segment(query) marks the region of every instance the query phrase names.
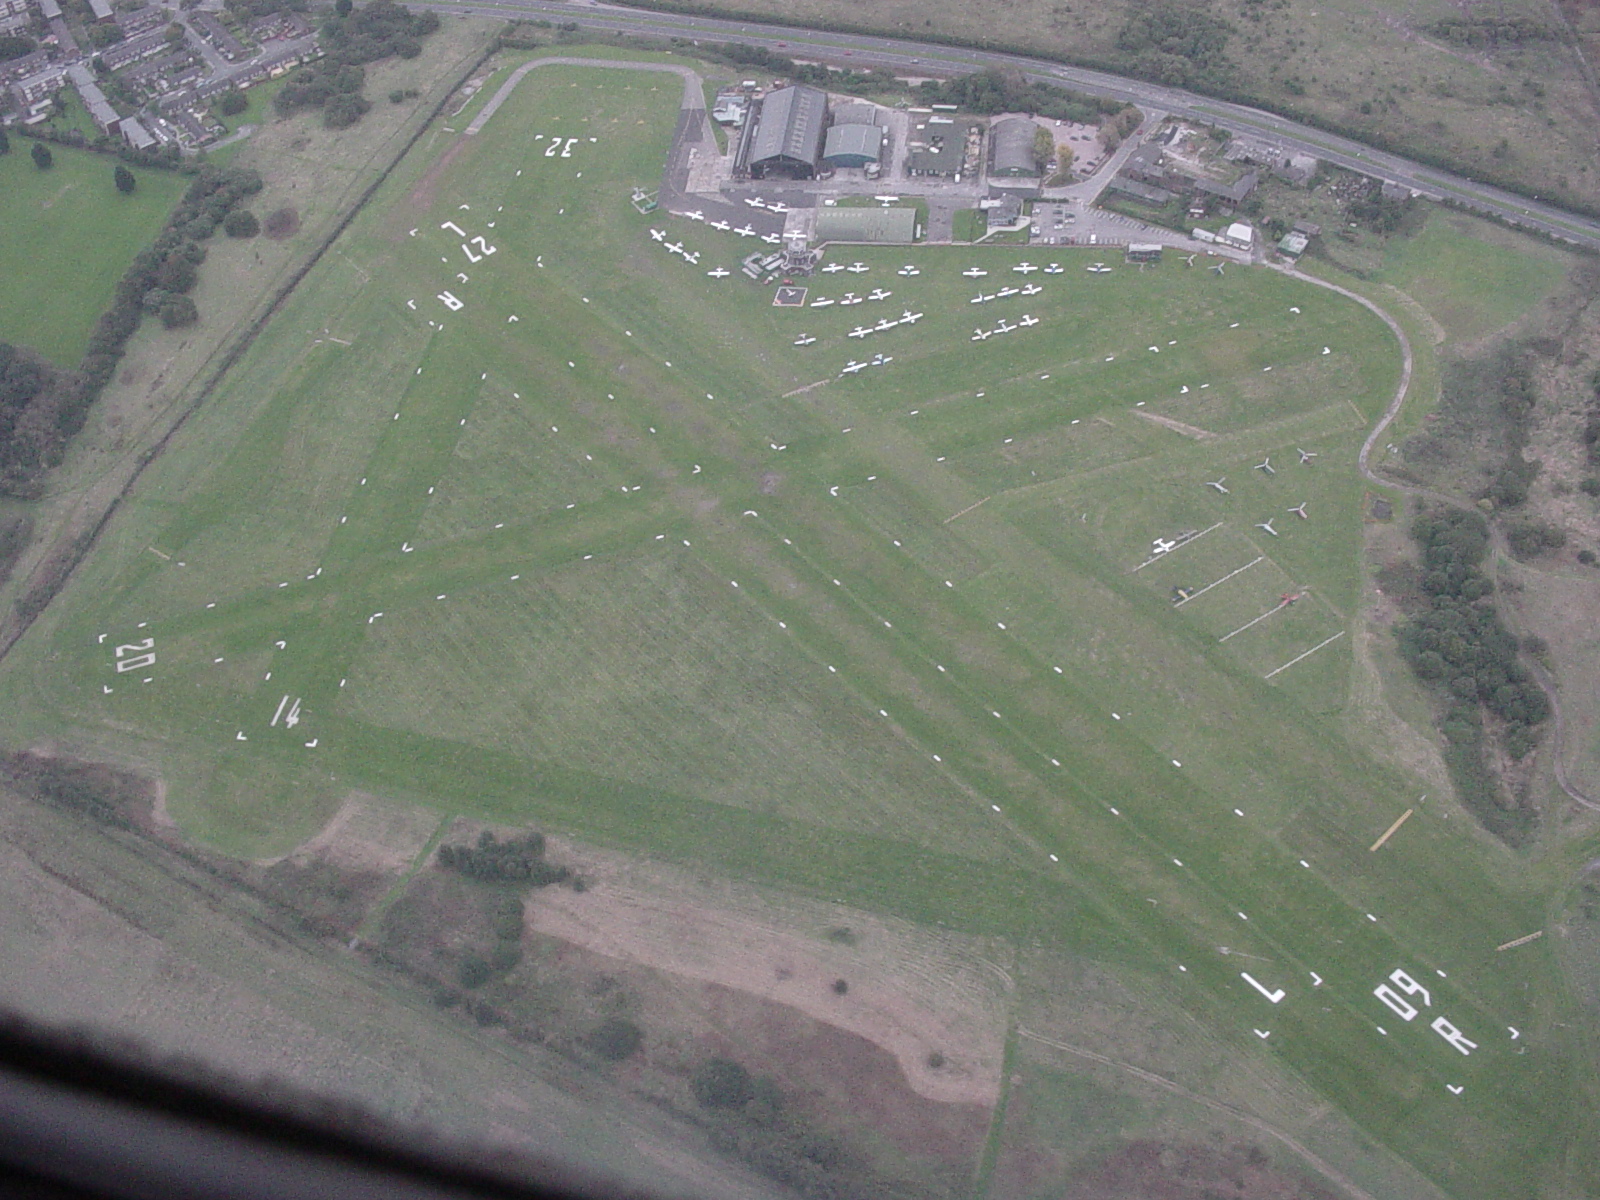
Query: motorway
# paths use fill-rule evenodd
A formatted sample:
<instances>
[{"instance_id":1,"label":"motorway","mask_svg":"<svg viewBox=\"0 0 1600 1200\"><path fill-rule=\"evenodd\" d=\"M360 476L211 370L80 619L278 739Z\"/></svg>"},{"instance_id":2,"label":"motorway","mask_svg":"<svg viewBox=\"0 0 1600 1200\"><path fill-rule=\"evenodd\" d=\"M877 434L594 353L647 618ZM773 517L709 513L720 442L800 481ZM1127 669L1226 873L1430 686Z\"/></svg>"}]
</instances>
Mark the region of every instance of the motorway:
<instances>
[{"instance_id":1,"label":"motorway","mask_svg":"<svg viewBox=\"0 0 1600 1200\"><path fill-rule=\"evenodd\" d=\"M650 12L586 0L423 0L413 6L466 15L574 22L588 28L662 38L673 37L758 45L789 57L859 68L882 66L901 74L954 75L991 66L1018 68L1031 80L1054 83L1270 141L1289 151L1304 152L1325 161L1405 186L1433 199L1448 201L1581 246L1600 248L1600 222L1446 172L1260 110L1177 89L1019 55L865 35L820 32L757 23Z\"/></svg>"}]
</instances>

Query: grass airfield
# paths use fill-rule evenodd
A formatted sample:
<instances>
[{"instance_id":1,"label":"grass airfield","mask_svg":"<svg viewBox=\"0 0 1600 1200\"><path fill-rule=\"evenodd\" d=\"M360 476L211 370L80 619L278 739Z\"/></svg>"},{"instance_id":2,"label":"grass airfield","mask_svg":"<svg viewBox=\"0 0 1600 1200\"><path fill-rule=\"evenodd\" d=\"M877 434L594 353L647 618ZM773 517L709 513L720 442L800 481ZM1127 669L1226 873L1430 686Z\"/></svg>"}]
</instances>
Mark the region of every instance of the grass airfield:
<instances>
[{"instance_id":1,"label":"grass airfield","mask_svg":"<svg viewBox=\"0 0 1600 1200\"><path fill-rule=\"evenodd\" d=\"M1378 854L1367 849L1422 788L1343 739L1361 514L1354 452L1399 379L1398 351L1381 322L1348 300L1272 272L1183 265L1085 272L1105 251L935 247L836 251L869 272L816 275L808 298L893 291L861 306L784 309L742 278L709 279L758 243L628 204L629 189L658 177L682 87L668 75L553 66L533 73L477 138L432 134L312 274L210 404L145 476L90 559L5 664L0 700L10 741L47 737L145 763L168 782L168 809L192 836L243 856L281 854L317 829L351 788L571 834L956 929L1057 946L1117 964L1245 1053L1271 1057L1453 1196L1515 1197L1593 1174L1569 1157L1590 1079L1551 1026L1562 994L1545 958L1497 956L1494 947L1542 925L1539 898L1507 890L1467 818L1428 801ZM910 308L924 319L858 340L846 332ZM972 330L1026 313L1041 323L976 342ZM1044 292L971 305L974 294L1031 280ZM702 254L693 266L651 241L650 227ZM1152 562L1152 538L1205 531ZM1062 263L1063 274L1012 274L1021 260ZM840 378L839 367L880 353L894 361ZM1176 608L1175 586L1208 590Z\"/></svg>"}]
</instances>

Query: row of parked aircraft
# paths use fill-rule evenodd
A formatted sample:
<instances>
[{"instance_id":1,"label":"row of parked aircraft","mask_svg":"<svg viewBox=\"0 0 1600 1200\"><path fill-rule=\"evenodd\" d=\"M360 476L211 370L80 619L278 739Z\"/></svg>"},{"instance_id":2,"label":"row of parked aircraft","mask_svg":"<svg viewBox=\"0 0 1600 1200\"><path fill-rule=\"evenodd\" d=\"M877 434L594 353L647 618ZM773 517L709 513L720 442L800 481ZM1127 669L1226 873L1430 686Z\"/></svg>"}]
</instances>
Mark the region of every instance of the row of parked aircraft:
<instances>
[{"instance_id":1,"label":"row of parked aircraft","mask_svg":"<svg viewBox=\"0 0 1600 1200\"><path fill-rule=\"evenodd\" d=\"M1299 457L1299 465L1309 465L1320 453L1312 452L1296 447L1296 451ZM1226 475L1215 481L1203 481L1205 486L1211 487L1222 494L1231 494L1229 489L1225 488ZM1271 464L1270 455L1259 464L1254 464L1252 469L1260 470L1266 475L1276 475L1276 470Z\"/></svg>"},{"instance_id":2,"label":"row of parked aircraft","mask_svg":"<svg viewBox=\"0 0 1600 1200\"><path fill-rule=\"evenodd\" d=\"M842 271L848 271L852 273L863 273L869 271L870 267L860 261L847 265L835 262L825 265L821 270L826 273L836 273ZM902 274L906 273L903 269Z\"/></svg>"},{"instance_id":3,"label":"row of parked aircraft","mask_svg":"<svg viewBox=\"0 0 1600 1200\"><path fill-rule=\"evenodd\" d=\"M870 366L881 366L893 361L893 357L879 353L875 355L869 362L859 362L851 359L840 371L840 375L853 375Z\"/></svg>"},{"instance_id":4,"label":"row of parked aircraft","mask_svg":"<svg viewBox=\"0 0 1600 1200\"><path fill-rule=\"evenodd\" d=\"M991 336L999 334L1007 334L1019 328L1028 328L1040 323L1040 319L1029 314L1024 314L1017 324L1011 324L1002 319L998 322L996 327L991 330L976 329L970 340L975 341L985 341Z\"/></svg>"},{"instance_id":5,"label":"row of parked aircraft","mask_svg":"<svg viewBox=\"0 0 1600 1200\"><path fill-rule=\"evenodd\" d=\"M781 202L768 203L759 197L748 197L743 200L747 205L756 208L763 208L774 213L783 214L790 211L788 206Z\"/></svg>"},{"instance_id":6,"label":"row of parked aircraft","mask_svg":"<svg viewBox=\"0 0 1600 1200\"><path fill-rule=\"evenodd\" d=\"M914 313L907 309L902 314L899 319L882 318L872 327L858 326L846 335L853 338L862 338L877 332L883 332L903 324L913 324L924 316L923 312ZM797 341L795 344L810 344Z\"/></svg>"},{"instance_id":7,"label":"row of parked aircraft","mask_svg":"<svg viewBox=\"0 0 1600 1200\"><path fill-rule=\"evenodd\" d=\"M1021 288L1011 287L1002 288L992 294L980 293L969 302L973 304L980 304L989 302L999 298L1007 298L1017 295L1030 296L1042 293L1043 289L1040 285L1030 283Z\"/></svg>"},{"instance_id":8,"label":"row of parked aircraft","mask_svg":"<svg viewBox=\"0 0 1600 1200\"><path fill-rule=\"evenodd\" d=\"M1043 267L1025 261L1016 265L1012 269L1015 273L1026 274L1041 270L1047 274L1064 274L1065 268L1058 263L1051 263ZM963 277L974 278L981 278L989 274L987 270L977 266L973 266L962 272ZM1096 264L1097 267L1105 264Z\"/></svg>"}]
</instances>

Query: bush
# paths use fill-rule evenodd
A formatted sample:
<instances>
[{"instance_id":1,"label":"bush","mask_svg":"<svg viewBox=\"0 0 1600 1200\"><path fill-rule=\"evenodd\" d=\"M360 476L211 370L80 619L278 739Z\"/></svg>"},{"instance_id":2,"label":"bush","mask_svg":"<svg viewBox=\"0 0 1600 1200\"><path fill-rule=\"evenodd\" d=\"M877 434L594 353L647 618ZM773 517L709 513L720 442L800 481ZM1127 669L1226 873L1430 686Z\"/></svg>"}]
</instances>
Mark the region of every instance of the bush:
<instances>
[{"instance_id":1,"label":"bush","mask_svg":"<svg viewBox=\"0 0 1600 1200\"><path fill-rule=\"evenodd\" d=\"M223 116L235 116L245 111L248 106L248 100L242 91L236 88L232 88L222 93L218 102L218 111Z\"/></svg>"},{"instance_id":2,"label":"bush","mask_svg":"<svg viewBox=\"0 0 1600 1200\"><path fill-rule=\"evenodd\" d=\"M224 231L229 237L243 239L254 237L260 232L260 224L254 213L247 209L236 208L227 215L223 222Z\"/></svg>"},{"instance_id":3,"label":"bush","mask_svg":"<svg viewBox=\"0 0 1600 1200\"><path fill-rule=\"evenodd\" d=\"M712 1058L698 1068L691 1079L691 1089L698 1103L707 1108L718 1109L741 1108L751 1100L755 1094L753 1081L748 1071L739 1063L723 1058Z\"/></svg>"},{"instance_id":4,"label":"bush","mask_svg":"<svg viewBox=\"0 0 1600 1200\"><path fill-rule=\"evenodd\" d=\"M131 194L136 189L136 178L126 166L119 163L114 169L114 183L118 191L124 194Z\"/></svg>"},{"instance_id":5,"label":"bush","mask_svg":"<svg viewBox=\"0 0 1600 1200\"><path fill-rule=\"evenodd\" d=\"M176 295L168 298L159 308L159 315L165 327L169 329L184 327L196 323L198 319L198 310L193 300L186 295Z\"/></svg>"},{"instance_id":6,"label":"bush","mask_svg":"<svg viewBox=\"0 0 1600 1200\"><path fill-rule=\"evenodd\" d=\"M457 977L460 984L464 989L472 990L482 986L493 977L494 972L488 961L475 952L465 956L457 969Z\"/></svg>"},{"instance_id":7,"label":"bush","mask_svg":"<svg viewBox=\"0 0 1600 1200\"><path fill-rule=\"evenodd\" d=\"M35 140L31 148L31 156L37 168L42 170L51 168L53 164L53 155L49 147L42 142Z\"/></svg>"},{"instance_id":8,"label":"bush","mask_svg":"<svg viewBox=\"0 0 1600 1200\"><path fill-rule=\"evenodd\" d=\"M370 108L370 102L357 93L341 93L328 100L324 108L324 126L330 129L343 129L355 124Z\"/></svg>"},{"instance_id":9,"label":"bush","mask_svg":"<svg viewBox=\"0 0 1600 1200\"><path fill-rule=\"evenodd\" d=\"M395 88L388 94L388 98L391 103L397 105L404 102L406 98L404 89Z\"/></svg>"},{"instance_id":10,"label":"bush","mask_svg":"<svg viewBox=\"0 0 1600 1200\"><path fill-rule=\"evenodd\" d=\"M634 1023L622 1018L610 1018L592 1031L586 1040L588 1047L599 1056L613 1062L620 1062L636 1053L642 1044L643 1036L642 1030Z\"/></svg>"},{"instance_id":11,"label":"bush","mask_svg":"<svg viewBox=\"0 0 1600 1200\"><path fill-rule=\"evenodd\" d=\"M286 206L269 213L263 224L263 232L269 239L280 240L291 236L299 229L298 214L295 208Z\"/></svg>"}]
</instances>

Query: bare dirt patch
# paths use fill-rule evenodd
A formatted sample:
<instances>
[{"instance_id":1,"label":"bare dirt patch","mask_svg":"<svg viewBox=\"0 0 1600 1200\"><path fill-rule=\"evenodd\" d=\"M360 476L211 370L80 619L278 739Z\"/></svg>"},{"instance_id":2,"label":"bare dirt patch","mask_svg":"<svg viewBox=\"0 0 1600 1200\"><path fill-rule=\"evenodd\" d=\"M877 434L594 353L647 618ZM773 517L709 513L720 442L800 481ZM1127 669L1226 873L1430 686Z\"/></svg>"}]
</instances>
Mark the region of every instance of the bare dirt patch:
<instances>
[{"instance_id":1,"label":"bare dirt patch","mask_svg":"<svg viewBox=\"0 0 1600 1200\"><path fill-rule=\"evenodd\" d=\"M438 814L393 803L363 792L351 792L322 830L285 858L301 863L320 858L349 868L397 873L411 864L426 846L439 823Z\"/></svg>"},{"instance_id":2,"label":"bare dirt patch","mask_svg":"<svg viewBox=\"0 0 1600 1200\"><path fill-rule=\"evenodd\" d=\"M1191 438L1202 441L1214 439L1217 435L1213 432L1144 410L1136 410L1136 414L1142 418Z\"/></svg>"},{"instance_id":3,"label":"bare dirt patch","mask_svg":"<svg viewBox=\"0 0 1600 1200\"><path fill-rule=\"evenodd\" d=\"M603 954L794 1008L813 1020L856 1035L888 1050L898 1062L908 1085L923 1097L945 1103L991 1105L998 1099L1006 1024L1004 974L987 955L995 951L971 939L967 943L826 904L770 897L752 888L701 881L658 865L564 845L552 855L578 869L588 885L584 893L548 888L529 900L528 928ZM938 1070L927 1065L935 1053L944 1057ZM840 978L849 985L842 996L833 987Z\"/></svg>"}]
</instances>

